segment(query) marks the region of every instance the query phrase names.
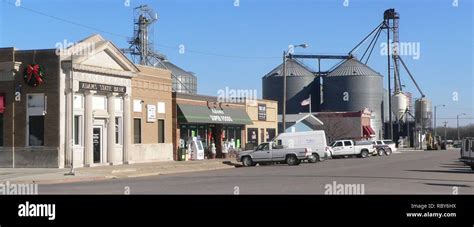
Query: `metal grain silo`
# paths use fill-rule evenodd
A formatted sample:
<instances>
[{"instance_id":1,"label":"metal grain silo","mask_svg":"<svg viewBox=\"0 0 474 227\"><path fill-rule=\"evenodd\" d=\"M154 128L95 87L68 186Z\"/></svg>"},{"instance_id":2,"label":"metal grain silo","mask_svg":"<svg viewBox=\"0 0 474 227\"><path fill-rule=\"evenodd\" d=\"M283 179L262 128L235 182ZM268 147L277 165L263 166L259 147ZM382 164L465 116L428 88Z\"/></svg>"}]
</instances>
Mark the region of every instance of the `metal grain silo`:
<instances>
[{"instance_id":1,"label":"metal grain silo","mask_svg":"<svg viewBox=\"0 0 474 227\"><path fill-rule=\"evenodd\" d=\"M328 74L323 80L323 94L324 100L323 107L324 111L359 111L368 108L372 113L371 124L376 133L376 138L379 138L382 133L383 93L383 76L378 73L366 65L353 58L345 61Z\"/></svg>"},{"instance_id":2,"label":"metal grain silo","mask_svg":"<svg viewBox=\"0 0 474 227\"><path fill-rule=\"evenodd\" d=\"M172 73L172 85L173 91L180 93L193 94L197 94L197 78L193 73L186 71L172 63L166 60L162 61L164 67L161 67L170 70Z\"/></svg>"},{"instance_id":3,"label":"metal grain silo","mask_svg":"<svg viewBox=\"0 0 474 227\"><path fill-rule=\"evenodd\" d=\"M432 127L432 106L431 101L424 97L421 98L416 100L415 103L415 113L416 123L417 127L421 127L421 124L423 124L423 128L424 130L431 129Z\"/></svg>"},{"instance_id":4,"label":"metal grain silo","mask_svg":"<svg viewBox=\"0 0 474 227\"><path fill-rule=\"evenodd\" d=\"M287 87L287 100L286 113L289 114L305 113L309 112L309 106L301 106L301 102L306 99L311 95L311 103L312 113L320 110L320 80L311 70L296 59L287 59L286 65ZM282 72L283 64L281 64L271 71L262 78L262 95L263 99L273 100L278 101L278 114L282 114L283 102L283 79Z\"/></svg>"}]
</instances>

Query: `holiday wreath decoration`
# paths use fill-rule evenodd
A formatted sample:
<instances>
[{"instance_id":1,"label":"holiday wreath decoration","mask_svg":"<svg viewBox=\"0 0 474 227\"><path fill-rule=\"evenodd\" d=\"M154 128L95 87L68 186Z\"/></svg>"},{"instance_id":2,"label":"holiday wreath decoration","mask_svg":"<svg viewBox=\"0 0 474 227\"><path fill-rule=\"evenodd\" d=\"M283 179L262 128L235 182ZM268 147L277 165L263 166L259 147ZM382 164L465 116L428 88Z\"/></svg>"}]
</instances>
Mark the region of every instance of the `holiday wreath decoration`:
<instances>
[{"instance_id":1,"label":"holiday wreath decoration","mask_svg":"<svg viewBox=\"0 0 474 227\"><path fill-rule=\"evenodd\" d=\"M27 66L24 71L24 79L27 84L31 86L36 87L44 83L45 79L45 75L44 68L38 64L31 64Z\"/></svg>"}]
</instances>

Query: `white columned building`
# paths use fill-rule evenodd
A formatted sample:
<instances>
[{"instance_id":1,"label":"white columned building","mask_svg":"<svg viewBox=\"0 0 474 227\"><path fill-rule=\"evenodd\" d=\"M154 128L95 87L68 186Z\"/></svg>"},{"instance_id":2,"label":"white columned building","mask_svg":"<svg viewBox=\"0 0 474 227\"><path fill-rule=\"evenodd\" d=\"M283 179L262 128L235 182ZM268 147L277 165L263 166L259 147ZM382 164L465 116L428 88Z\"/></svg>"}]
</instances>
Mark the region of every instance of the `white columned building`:
<instances>
[{"instance_id":1,"label":"white columned building","mask_svg":"<svg viewBox=\"0 0 474 227\"><path fill-rule=\"evenodd\" d=\"M60 99L60 105L66 108L65 114L60 115L61 134L66 136L61 136L60 143L64 145L65 149L64 155L60 156L59 161L60 166L67 167L74 163L74 167L104 165L110 165L128 163L131 138L131 119L130 110L131 80L139 71L137 67L123 55L121 51L110 42L105 40L100 35L93 35L66 49L61 51L61 73L60 88L64 88L64 94Z\"/></svg>"}]
</instances>

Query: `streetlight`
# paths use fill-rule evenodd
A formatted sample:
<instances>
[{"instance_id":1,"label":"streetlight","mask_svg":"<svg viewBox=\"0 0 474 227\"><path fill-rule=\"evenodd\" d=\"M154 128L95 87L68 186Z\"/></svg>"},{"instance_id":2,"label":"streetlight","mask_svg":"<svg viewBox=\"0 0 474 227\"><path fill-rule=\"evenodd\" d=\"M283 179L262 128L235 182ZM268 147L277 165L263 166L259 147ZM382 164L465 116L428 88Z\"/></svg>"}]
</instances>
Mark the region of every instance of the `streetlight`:
<instances>
[{"instance_id":1,"label":"streetlight","mask_svg":"<svg viewBox=\"0 0 474 227\"><path fill-rule=\"evenodd\" d=\"M286 103L287 99L286 96L287 92L286 85L286 61L288 53L289 51L290 53L290 49L293 49L297 47L307 48L310 45L306 44L301 44L297 45L290 45L288 48L288 50L283 52L283 67L282 71L283 81L283 102L282 115L282 119L283 133L286 129Z\"/></svg>"},{"instance_id":2,"label":"streetlight","mask_svg":"<svg viewBox=\"0 0 474 227\"><path fill-rule=\"evenodd\" d=\"M437 134L437 127L436 129L437 125L436 127L437 119L437 107L445 107L445 105L443 104L441 105L435 105L434 108L434 133L436 138Z\"/></svg>"},{"instance_id":3,"label":"streetlight","mask_svg":"<svg viewBox=\"0 0 474 227\"><path fill-rule=\"evenodd\" d=\"M447 126L448 122L444 121L446 122L442 122L444 123L444 139L446 146L447 144Z\"/></svg>"},{"instance_id":4,"label":"streetlight","mask_svg":"<svg viewBox=\"0 0 474 227\"><path fill-rule=\"evenodd\" d=\"M467 114L465 113L460 113L462 114L458 114L456 118L457 118L457 127L458 141L460 140L460 136L459 125L459 116L462 116Z\"/></svg>"}]
</instances>

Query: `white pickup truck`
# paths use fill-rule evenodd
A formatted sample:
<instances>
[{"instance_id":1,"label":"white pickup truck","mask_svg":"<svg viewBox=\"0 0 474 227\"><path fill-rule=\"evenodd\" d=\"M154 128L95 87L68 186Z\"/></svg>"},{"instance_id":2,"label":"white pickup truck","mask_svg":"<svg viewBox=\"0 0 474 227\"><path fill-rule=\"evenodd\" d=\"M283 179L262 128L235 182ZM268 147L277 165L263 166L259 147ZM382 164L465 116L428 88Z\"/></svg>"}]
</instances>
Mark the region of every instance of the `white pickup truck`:
<instances>
[{"instance_id":1,"label":"white pickup truck","mask_svg":"<svg viewBox=\"0 0 474 227\"><path fill-rule=\"evenodd\" d=\"M332 157L351 156L357 156L361 158L365 158L369 156L369 154L372 154L376 152L374 147L371 141L363 141L343 140L336 140L330 144L330 148L329 148Z\"/></svg>"},{"instance_id":2,"label":"white pickup truck","mask_svg":"<svg viewBox=\"0 0 474 227\"><path fill-rule=\"evenodd\" d=\"M247 151L242 151L238 153L236 158L237 162L242 162L243 166L247 167L250 166L254 166L258 163L285 163L289 165L297 165L301 163L301 161L306 160L312 158L312 152L311 148L284 148L284 146L271 142L260 144L255 150Z\"/></svg>"}]
</instances>

